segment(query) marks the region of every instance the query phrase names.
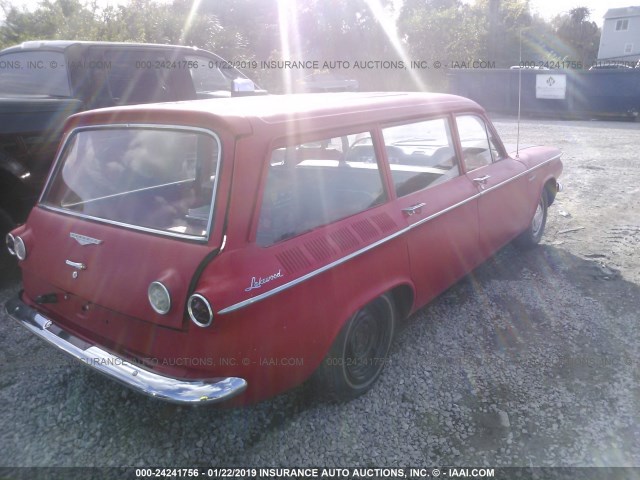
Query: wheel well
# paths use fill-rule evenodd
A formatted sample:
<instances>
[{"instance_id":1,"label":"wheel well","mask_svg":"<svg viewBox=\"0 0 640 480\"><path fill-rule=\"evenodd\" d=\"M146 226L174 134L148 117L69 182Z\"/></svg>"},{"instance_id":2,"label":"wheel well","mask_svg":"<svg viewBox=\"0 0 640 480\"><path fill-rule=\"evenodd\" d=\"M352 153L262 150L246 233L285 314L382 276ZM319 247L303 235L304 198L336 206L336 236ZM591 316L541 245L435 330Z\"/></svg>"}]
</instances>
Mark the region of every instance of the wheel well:
<instances>
[{"instance_id":1,"label":"wheel well","mask_svg":"<svg viewBox=\"0 0 640 480\"><path fill-rule=\"evenodd\" d=\"M401 320L405 319L408 315L413 305L414 297L413 289L408 285L404 284L396 287L391 290L390 293L393 299L396 310L398 314L398 318Z\"/></svg>"},{"instance_id":2,"label":"wheel well","mask_svg":"<svg viewBox=\"0 0 640 480\"><path fill-rule=\"evenodd\" d=\"M557 189L557 183L555 179L550 179L545 183L544 188L544 190L546 193L548 204L549 206L553 203L558 192Z\"/></svg>"},{"instance_id":3,"label":"wheel well","mask_svg":"<svg viewBox=\"0 0 640 480\"><path fill-rule=\"evenodd\" d=\"M23 222L32 206L31 197L35 195L18 179L6 170L0 169L0 209L3 209L6 214L13 219L14 222Z\"/></svg>"}]
</instances>

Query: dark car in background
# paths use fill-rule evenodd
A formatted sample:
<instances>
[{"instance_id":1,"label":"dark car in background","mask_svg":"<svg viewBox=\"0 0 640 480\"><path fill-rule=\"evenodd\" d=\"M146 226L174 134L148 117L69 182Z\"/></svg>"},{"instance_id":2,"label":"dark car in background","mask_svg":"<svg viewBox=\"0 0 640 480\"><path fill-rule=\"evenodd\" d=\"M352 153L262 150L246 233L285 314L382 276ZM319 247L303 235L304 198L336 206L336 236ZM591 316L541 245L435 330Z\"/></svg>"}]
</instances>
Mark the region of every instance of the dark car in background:
<instances>
[{"instance_id":1,"label":"dark car in background","mask_svg":"<svg viewBox=\"0 0 640 480\"><path fill-rule=\"evenodd\" d=\"M359 90L359 84L358 80L344 77L340 75L325 71L313 73L304 77L296 84L296 91L302 93L314 93L345 92L349 91L354 92Z\"/></svg>"},{"instance_id":2,"label":"dark car in background","mask_svg":"<svg viewBox=\"0 0 640 480\"><path fill-rule=\"evenodd\" d=\"M0 51L0 232L2 236L16 224L23 222L35 202L43 184L61 138L62 127L67 117L81 111L111 106L212 98L267 93L256 88L252 81L220 57L210 52L193 47L169 45L66 41L32 41Z\"/></svg>"}]
</instances>

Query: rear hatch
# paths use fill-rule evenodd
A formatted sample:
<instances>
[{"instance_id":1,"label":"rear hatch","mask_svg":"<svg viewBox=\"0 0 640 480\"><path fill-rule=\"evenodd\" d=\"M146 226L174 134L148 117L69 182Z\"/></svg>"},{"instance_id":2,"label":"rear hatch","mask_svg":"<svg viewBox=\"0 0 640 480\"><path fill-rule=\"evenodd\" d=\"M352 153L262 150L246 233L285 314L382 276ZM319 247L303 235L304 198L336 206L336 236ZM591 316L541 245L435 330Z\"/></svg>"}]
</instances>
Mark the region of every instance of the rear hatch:
<instances>
[{"instance_id":1,"label":"rear hatch","mask_svg":"<svg viewBox=\"0 0 640 480\"><path fill-rule=\"evenodd\" d=\"M128 125L78 129L69 136L44 192L39 207L32 212L28 226L34 247L24 263L26 292L33 297L55 293L84 306L86 311L77 320L82 321L88 310L102 309L161 325L176 328L183 328L185 303L191 279L199 264L218 244L208 237L217 212L214 204L219 167L220 145L217 137L210 132L196 129ZM65 302L46 303L46 308L70 320ZM159 300L154 309L149 301L149 294ZM162 301L163 289L168 292L170 303Z\"/></svg>"}]
</instances>

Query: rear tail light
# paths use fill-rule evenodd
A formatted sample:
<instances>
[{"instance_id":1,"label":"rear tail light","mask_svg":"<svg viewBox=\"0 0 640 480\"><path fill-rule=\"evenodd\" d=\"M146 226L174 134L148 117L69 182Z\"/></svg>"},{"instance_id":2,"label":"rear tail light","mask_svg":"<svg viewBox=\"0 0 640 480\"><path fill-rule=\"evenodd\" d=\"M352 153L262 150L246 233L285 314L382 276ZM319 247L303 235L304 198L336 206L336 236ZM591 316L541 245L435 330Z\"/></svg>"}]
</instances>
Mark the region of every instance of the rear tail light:
<instances>
[{"instance_id":1,"label":"rear tail light","mask_svg":"<svg viewBox=\"0 0 640 480\"><path fill-rule=\"evenodd\" d=\"M161 282L155 281L148 286L148 299L154 311L162 315L164 315L168 313L171 307L171 298L168 290Z\"/></svg>"},{"instance_id":2,"label":"rear tail light","mask_svg":"<svg viewBox=\"0 0 640 480\"><path fill-rule=\"evenodd\" d=\"M23 239L19 236L13 236L10 232L6 237L6 244L8 250L11 255L15 255L18 259L22 261L26 259L27 253L26 247Z\"/></svg>"},{"instance_id":3,"label":"rear tail light","mask_svg":"<svg viewBox=\"0 0 640 480\"><path fill-rule=\"evenodd\" d=\"M213 312L209 302L206 298L199 294L193 294L189 299L187 307L190 318L198 327L207 327L212 324L213 316Z\"/></svg>"},{"instance_id":4,"label":"rear tail light","mask_svg":"<svg viewBox=\"0 0 640 480\"><path fill-rule=\"evenodd\" d=\"M6 235L6 246L10 254L14 256L16 255L15 250L15 240L14 236L10 233Z\"/></svg>"}]
</instances>

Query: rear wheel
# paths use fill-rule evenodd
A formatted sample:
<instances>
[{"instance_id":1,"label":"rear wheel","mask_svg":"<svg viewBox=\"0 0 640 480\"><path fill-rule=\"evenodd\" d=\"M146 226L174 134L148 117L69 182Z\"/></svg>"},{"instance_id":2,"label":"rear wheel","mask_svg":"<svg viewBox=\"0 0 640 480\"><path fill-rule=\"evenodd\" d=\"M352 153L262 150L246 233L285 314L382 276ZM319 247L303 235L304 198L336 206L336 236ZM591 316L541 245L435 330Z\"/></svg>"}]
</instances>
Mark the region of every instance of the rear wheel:
<instances>
[{"instance_id":1,"label":"rear wheel","mask_svg":"<svg viewBox=\"0 0 640 480\"><path fill-rule=\"evenodd\" d=\"M344 401L352 399L368 391L379 377L385 365L394 334L396 315L391 296L385 294L372 301L354 314L343 328L320 366L314 375L313 382L317 393L324 398L336 401Z\"/></svg>"},{"instance_id":2,"label":"rear wheel","mask_svg":"<svg viewBox=\"0 0 640 480\"><path fill-rule=\"evenodd\" d=\"M521 248L530 248L538 245L541 240L544 230L546 224L548 204L547 195L545 189L542 192L532 219L527 229L515 239L514 243Z\"/></svg>"}]
</instances>

